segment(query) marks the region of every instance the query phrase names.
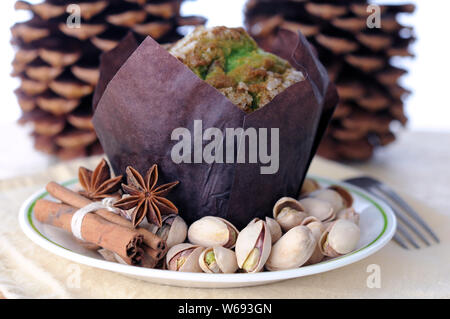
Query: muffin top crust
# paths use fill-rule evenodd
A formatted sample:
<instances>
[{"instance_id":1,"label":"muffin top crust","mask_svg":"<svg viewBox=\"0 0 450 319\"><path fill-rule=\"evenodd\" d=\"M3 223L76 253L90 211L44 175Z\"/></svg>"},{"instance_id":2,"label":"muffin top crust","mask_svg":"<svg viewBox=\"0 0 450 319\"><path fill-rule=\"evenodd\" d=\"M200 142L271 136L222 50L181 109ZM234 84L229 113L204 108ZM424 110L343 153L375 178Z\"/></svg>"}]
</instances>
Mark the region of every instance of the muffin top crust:
<instances>
[{"instance_id":1,"label":"muffin top crust","mask_svg":"<svg viewBox=\"0 0 450 319\"><path fill-rule=\"evenodd\" d=\"M218 90L245 112L249 113L267 104L277 95L292 85L305 79L303 73L293 68L289 62L259 48L255 41L241 28L212 27L214 28L197 27L193 32L169 47L169 52L187 66L199 77Z\"/></svg>"}]
</instances>

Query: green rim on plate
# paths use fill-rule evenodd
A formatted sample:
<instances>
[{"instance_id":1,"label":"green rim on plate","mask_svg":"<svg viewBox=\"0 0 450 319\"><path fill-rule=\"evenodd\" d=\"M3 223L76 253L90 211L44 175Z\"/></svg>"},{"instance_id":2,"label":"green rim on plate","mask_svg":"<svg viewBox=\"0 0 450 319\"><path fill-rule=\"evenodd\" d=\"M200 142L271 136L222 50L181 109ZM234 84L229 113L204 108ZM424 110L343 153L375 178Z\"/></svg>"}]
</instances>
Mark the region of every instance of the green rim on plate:
<instances>
[{"instance_id":1,"label":"green rim on plate","mask_svg":"<svg viewBox=\"0 0 450 319\"><path fill-rule=\"evenodd\" d=\"M346 187L352 192L363 198L372 204L376 207L383 217L384 223L383 227L381 231L377 237L371 242L365 246L348 254L312 265L302 267L302 268L311 267L318 265L345 258L368 248L374 244L382 237L386 230L388 225L388 221L386 213L382 207L375 201L370 197L363 193L351 187L346 185ZM33 230L43 238L53 244L59 247L73 252L73 251L53 241L42 234L37 228L34 224L32 216L33 210L37 200L41 199L45 197L50 194L47 192L43 192L33 201L28 210L27 214L27 218L29 223ZM333 182L325 178L317 177L314 176L313 179L318 180L316 181L332 184ZM65 186L69 186L78 183L78 179L73 179L61 184Z\"/></svg>"},{"instance_id":2,"label":"green rim on plate","mask_svg":"<svg viewBox=\"0 0 450 319\"><path fill-rule=\"evenodd\" d=\"M34 224L32 217L32 214L37 200L42 199L48 195L50 194L48 192L44 192L38 196L32 203L29 208L27 214L27 218L29 223L33 230L43 238L55 245L64 249L71 251L73 251L55 242L43 235L37 228ZM73 184L78 183L78 179L73 179L66 182L62 183L63 186L69 186Z\"/></svg>"}]
</instances>

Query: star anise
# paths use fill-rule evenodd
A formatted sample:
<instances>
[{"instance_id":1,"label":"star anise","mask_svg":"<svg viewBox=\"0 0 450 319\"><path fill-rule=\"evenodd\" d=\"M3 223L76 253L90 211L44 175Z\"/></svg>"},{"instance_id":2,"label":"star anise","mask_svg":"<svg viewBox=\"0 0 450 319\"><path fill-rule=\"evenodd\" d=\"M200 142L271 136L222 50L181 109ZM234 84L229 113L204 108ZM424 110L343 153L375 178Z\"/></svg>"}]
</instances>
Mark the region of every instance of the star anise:
<instances>
[{"instance_id":1,"label":"star anise","mask_svg":"<svg viewBox=\"0 0 450 319\"><path fill-rule=\"evenodd\" d=\"M162 216L170 214L178 214L178 209L174 204L164 197L179 183L178 181L158 186L156 186L158 179L158 169L156 163L146 173L145 178L136 170L129 165L126 170L127 180L127 185L122 184L123 191L129 195L116 202L114 206L121 209L128 210L134 208L132 215L132 223L135 228L147 217L148 222L161 227L162 223Z\"/></svg>"},{"instance_id":2,"label":"star anise","mask_svg":"<svg viewBox=\"0 0 450 319\"><path fill-rule=\"evenodd\" d=\"M94 171L92 171L84 167L79 167L79 181L81 185L84 190L79 191L80 194L94 201L102 200L104 198L113 196L120 188L120 183L122 179L122 175L112 178L111 177L110 168L108 164L105 159L103 159L97 166Z\"/></svg>"}]
</instances>

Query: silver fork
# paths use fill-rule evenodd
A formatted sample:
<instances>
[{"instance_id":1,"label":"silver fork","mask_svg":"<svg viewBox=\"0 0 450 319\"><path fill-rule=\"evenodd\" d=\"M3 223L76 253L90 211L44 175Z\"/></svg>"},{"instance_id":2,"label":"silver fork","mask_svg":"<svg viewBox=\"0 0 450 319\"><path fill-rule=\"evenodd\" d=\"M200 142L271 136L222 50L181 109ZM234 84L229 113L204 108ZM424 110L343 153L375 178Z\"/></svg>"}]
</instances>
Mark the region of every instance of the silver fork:
<instances>
[{"instance_id":1,"label":"silver fork","mask_svg":"<svg viewBox=\"0 0 450 319\"><path fill-rule=\"evenodd\" d=\"M424 242L428 247L430 244L429 240L424 236L423 230L437 243L441 242L438 237L412 207L387 185L371 177L365 176L345 180L345 182L358 186L370 193L380 198L389 204L400 222L397 227L397 231L393 239L403 248L408 249L408 246L403 239L410 243L415 248L420 249L419 245L410 232L414 234ZM416 224L421 227L422 231L415 225Z\"/></svg>"}]
</instances>

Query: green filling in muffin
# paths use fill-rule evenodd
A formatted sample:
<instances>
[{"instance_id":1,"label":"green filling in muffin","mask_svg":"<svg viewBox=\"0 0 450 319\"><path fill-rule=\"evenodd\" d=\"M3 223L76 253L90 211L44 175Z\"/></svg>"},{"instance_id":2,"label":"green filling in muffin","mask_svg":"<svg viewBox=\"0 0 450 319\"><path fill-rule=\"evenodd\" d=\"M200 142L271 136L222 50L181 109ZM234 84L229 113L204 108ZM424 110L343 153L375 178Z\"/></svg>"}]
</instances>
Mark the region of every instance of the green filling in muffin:
<instances>
[{"instance_id":1,"label":"green filling in muffin","mask_svg":"<svg viewBox=\"0 0 450 319\"><path fill-rule=\"evenodd\" d=\"M246 112L250 112L263 106L270 102L274 97L293 84L304 80L303 73L294 69L287 61L260 49L254 40L241 28L216 27L209 29L198 27L190 34L176 43L168 51L190 68L196 75L217 89L234 103Z\"/></svg>"}]
</instances>

